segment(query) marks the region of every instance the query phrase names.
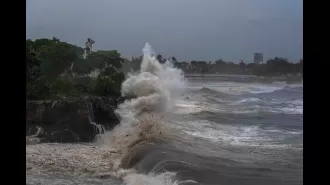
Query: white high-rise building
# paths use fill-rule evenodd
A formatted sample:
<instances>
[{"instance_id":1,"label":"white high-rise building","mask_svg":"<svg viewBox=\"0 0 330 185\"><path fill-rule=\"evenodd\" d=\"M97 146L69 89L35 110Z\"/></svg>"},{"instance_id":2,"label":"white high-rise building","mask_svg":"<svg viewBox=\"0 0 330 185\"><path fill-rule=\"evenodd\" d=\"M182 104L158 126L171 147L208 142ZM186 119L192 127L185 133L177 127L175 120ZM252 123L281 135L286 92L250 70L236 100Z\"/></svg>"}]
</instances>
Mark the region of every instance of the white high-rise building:
<instances>
[{"instance_id":1,"label":"white high-rise building","mask_svg":"<svg viewBox=\"0 0 330 185\"><path fill-rule=\"evenodd\" d=\"M254 63L257 64L262 64L263 62L263 53L254 53Z\"/></svg>"}]
</instances>

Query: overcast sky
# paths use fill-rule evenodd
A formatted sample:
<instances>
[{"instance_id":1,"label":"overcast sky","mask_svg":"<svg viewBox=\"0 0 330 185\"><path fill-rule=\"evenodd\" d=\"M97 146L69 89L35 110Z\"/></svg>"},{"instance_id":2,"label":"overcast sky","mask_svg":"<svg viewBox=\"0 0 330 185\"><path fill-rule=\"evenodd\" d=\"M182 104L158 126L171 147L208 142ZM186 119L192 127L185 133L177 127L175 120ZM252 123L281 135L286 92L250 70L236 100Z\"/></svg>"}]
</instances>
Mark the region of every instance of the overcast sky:
<instances>
[{"instance_id":1,"label":"overcast sky","mask_svg":"<svg viewBox=\"0 0 330 185\"><path fill-rule=\"evenodd\" d=\"M167 57L174 56L180 61L187 60L215 60L220 58L237 62L242 59L246 62L252 62L254 52L263 52L265 59L277 56L285 57L292 61L296 61L302 58L303 46L302 30L303 22L303 5L302 0L115 0L27 0L26 37L32 39L57 37L64 41L84 47L85 40L89 37L96 41L93 48L107 50L117 49L127 58L140 55L145 42L149 42L157 52Z\"/></svg>"}]
</instances>

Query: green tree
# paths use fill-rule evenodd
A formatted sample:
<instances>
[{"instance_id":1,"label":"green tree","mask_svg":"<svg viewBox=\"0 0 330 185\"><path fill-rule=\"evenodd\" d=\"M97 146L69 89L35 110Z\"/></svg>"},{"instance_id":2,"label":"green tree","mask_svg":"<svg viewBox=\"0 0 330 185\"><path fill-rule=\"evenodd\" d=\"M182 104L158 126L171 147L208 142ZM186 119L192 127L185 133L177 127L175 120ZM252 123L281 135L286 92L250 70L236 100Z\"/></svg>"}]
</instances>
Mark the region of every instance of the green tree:
<instances>
[{"instance_id":1,"label":"green tree","mask_svg":"<svg viewBox=\"0 0 330 185\"><path fill-rule=\"evenodd\" d=\"M89 55L87 56L86 60L90 63L94 70L96 68L100 69L104 68L108 66L113 66L118 69L122 67L122 64L123 60L121 57L120 53L115 50L111 51L104 51L100 50L96 52L93 52Z\"/></svg>"},{"instance_id":2,"label":"green tree","mask_svg":"<svg viewBox=\"0 0 330 185\"><path fill-rule=\"evenodd\" d=\"M37 60L35 53L29 51L31 50L27 47L26 50L26 70L27 80L28 82L33 81L41 76L40 66L40 62L41 61Z\"/></svg>"},{"instance_id":3,"label":"green tree","mask_svg":"<svg viewBox=\"0 0 330 185\"><path fill-rule=\"evenodd\" d=\"M121 69L123 61L125 61L121 57L120 53L114 50L115 51L100 51L94 52L87 56L86 60L92 70L96 69L96 68L100 69L100 73L98 76L93 88L93 94L100 96L120 96L121 85L125 77L124 73L123 73L118 70Z\"/></svg>"},{"instance_id":4,"label":"green tree","mask_svg":"<svg viewBox=\"0 0 330 185\"><path fill-rule=\"evenodd\" d=\"M120 72L113 67L111 66L108 67L102 70L97 79L95 84L93 93L96 95L101 96L108 96L112 97L116 96L120 96L121 86L122 82L124 81L125 77L124 73Z\"/></svg>"},{"instance_id":5,"label":"green tree","mask_svg":"<svg viewBox=\"0 0 330 185\"><path fill-rule=\"evenodd\" d=\"M74 71L72 72L79 74L79 75L88 74L94 70L95 69L92 64L90 60L82 59L84 58L78 58L75 63L72 70Z\"/></svg>"},{"instance_id":6,"label":"green tree","mask_svg":"<svg viewBox=\"0 0 330 185\"><path fill-rule=\"evenodd\" d=\"M43 46L50 45L54 43L56 43L56 41L54 40L49 39L45 38L41 38L43 39L36 39L32 44L32 45L35 50L39 50L39 48L41 48Z\"/></svg>"},{"instance_id":7,"label":"green tree","mask_svg":"<svg viewBox=\"0 0 330 185\"><path fill-rule=\"evenodd\" d=\"M60 38L59 40L58 38L54 36L52 39L52 40L56 42L60 42Z\"/></svg>"},{"instance_id":8,"label":"green tree","mask_svg":"<svg viewBox=\"0 0 330 185\"><path fill-rule=\"evenodd\" d=\"M53 80L61 74L67 70L68 70L72 63L78 58L76 53L73 47L70 45L66 43L62 42L51 42L46 45L41 46L38 50L37 53L37 58L41 60L42 61L41 66L41 70L44 76L48 78L49 80Z\"/></svg>"}]
</instances>

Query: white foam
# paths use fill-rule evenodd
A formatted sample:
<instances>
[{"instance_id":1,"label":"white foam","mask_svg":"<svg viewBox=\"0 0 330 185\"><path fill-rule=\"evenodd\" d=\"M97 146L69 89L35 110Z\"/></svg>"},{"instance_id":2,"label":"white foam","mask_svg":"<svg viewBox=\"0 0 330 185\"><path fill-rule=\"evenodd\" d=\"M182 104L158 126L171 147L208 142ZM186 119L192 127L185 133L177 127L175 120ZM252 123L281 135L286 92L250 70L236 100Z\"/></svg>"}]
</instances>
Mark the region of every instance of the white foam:
<instances>
[{"instance_id":1,"label":"white foam","mask_svg":"<svg viewBox=\"0 0 330 185\"><path fill-rule=\"evenodd\" d=\"M303 107L301 106L297 106L293 108L288 107L278 108L274 108L271 112L277 113L290 114L303 114Z\"/></svg>"},{"instance_id":2,"label":"white foam","mask_svg":"<svg viewBox=\"0 0 330 185\"><path fill-rule=\"evenodd\" d=\"M176 104L176 102L181 96L185 89L185 83L183 75L180 69L173 68L170 62L160 64L151 48L150 44L147 43L143 49L143 58L140 72L135 74L130 74L127 79L123 82L121 91L124 96L134 96L135 98L120 104L116 111L119 115L122 121L114 129L105 133L101 141L106 145L119 152L120 154L119 158L111 160L117 160L114 170L121 179L128 185L145 184L173 184L171 178L174 174L169 173L155 174L150 174L146 175L124 170L120 167L121 160L125 158L125 155L131 155L130 152L133 146L142 141L146 141L150 139L157 139L157 137L163 137L165 127L161 124L166 124L162 120L163 115L172 111Z\"/></svg>"},{"instance_id":3,"label":"white foam","mask_svg":"<svg viewBox=\"0 0 330 185\"><path fill-rule=\"evenodd\" d=\"M150 174L146 175L142 174L130 174L124 177L124 180L125 184L130 185L176 185L179 183L176 181L172 182L172 177L176 176L175 175L175 173L167 172L156 175L157 174Z\"/></svg>"},{"instance_id":4,"label":"white foam","mask_svg":"<svg viewBox=\"0 0 330 185\"><path fill-rule=\"evenodd\" d=\"M293 101L289 101L286 103L291 104L298 106L303 106L303 100L291 100Z\"/></svg>"},{"instance_id":5,"label":"white foam","mask_svg":"<svg viewBox=\"0 0 330 185\"><path fill-rule=\"evenodd\" d=\"M252 85L247 87L248 92L256 94L257 93L270 93L281 89L285 86L276 86L260 85Z\"/></svg>"},{"instance_id":6,"label":"white foam","mask_svg":"<svg viewBox=\"0 0 330 185\"><path fill-rule=\"evenodd\" d=\"M255 84L257 83L250 84L235 82L220 82L216 83L208 83L196 85L190 84L190 88L195 89L200 89L203 87L208 88L212 90L227 94L239 95L245 92L252 93L252 94L265 93L270 93L281 89L285 87L286 86L292 87L296 87L298 85L289 85L274 83L276 84Z\"/></svg>"},{"instance_id":7,"label":"white foam","mask_svg":"<svg viewBox=\"0 0 330 185\"><path fill-rule=\"evenodd\" d=\"M208 107L207 109L207 105L208 104L195 101L184 101L182 100L177 102L173 110L174 113L181 114L186 114L197 113L203 111L211 109Z\"/></svg>"},{"instance_id":8,"label":"white foam","mask_svg":"<svg viewBox=\"0 0 330 185\"><path fill-rule=\"evenodd\" d=\"M265 112L271 113L292 114L303 114L303 100L282 101L275 99L268 100L264 100L259 98L249 97L251 98L246 98L227 104L227 102L224 102L202 103L201 100L197 101L191 100L184 100L178 101L172 111L178 114L189 114L196 113L204 111L208 111L216 113L227 113L229 112L235 114L249 114Z\"/></svg>"},{"instance_id":9,"label":"white foam","mask_svg":"<svg viewBox=\"0 0 330 185\"><path fill-rule=\"evenodd\" d=\"M278 85L286 85L288 84L284 81L276 81L271 84Z\"/></svg>"},{"instance_id":10,"label":"white foam","mask_svg":"<svg viewBox=\"0 0 330 185\"><path fill-rule=\"evenodd\" d=\"M177 181L179 180L173 180L173 178L175 175L175 173L171 172L163 172L165 173L157 174L150 173L146 175L142 174L131 174L124 177L124 180L125 184L130 185L180 185L180 184L189 182L190 183L198 183L198 182L191 180Z\"/></svg>"},{"instance_id":11,"label":"white foam","mask_svg":"<svg viewBox=\"0 0 330 185\"><path fill-rule=\"evenodd\" d=\"M151 47L147 42L143 50L144 54L140 73L128 77L122 84L122 91L123 95L128 96L132 95L138 97L127 102L126 100L116 111L122 119L120 124L115 129L110 132L111 137L113 137L112 141L117 140L115 141L121 140L122 133L130 135L137 134L133 126L139 124L139 116L141 113L146 111L160 114L169 111L174 106L176 101L184 91L185 83L183 76L180 70L172 67L170 63L160 64L152 54L153 54ZM109 145L115 145L111 141Z\"/></svg>"},{"instance_id":12,"label":"white foam","mask_svg":"<svg viewBox=\"0 0 330 185\"><path fill-rule=\"evenodd\" d=\"M241 147L242 146L254 147L269 148L281 148L290 146L285 144L277 144L276 141L280 137L287 137L281 134L275 138L270 138L267 132L275 132L292 135L301 134L301 131L292 131L293 133L282 130L266 130L262 129L258 126L254 125L250 126L239 126L223 125L211 122L206 120L195 122L196 121L185 122L176 122L179 124L178 127L183 132L193 137L206 140L210 142L224 144Z\"/></svg>"},{"instance_id":13,"label":"white foam","mask_svg":"<svg viewBox=\"0 0 330 185\"><path fill-rule=\"evenodd\" d=\"M256 98L252 97L253 98L245 98L236 102L232 103L232 105L236 105L246 103L263 102L262 101L260 98Z\"/></svg>"}]
</instances>

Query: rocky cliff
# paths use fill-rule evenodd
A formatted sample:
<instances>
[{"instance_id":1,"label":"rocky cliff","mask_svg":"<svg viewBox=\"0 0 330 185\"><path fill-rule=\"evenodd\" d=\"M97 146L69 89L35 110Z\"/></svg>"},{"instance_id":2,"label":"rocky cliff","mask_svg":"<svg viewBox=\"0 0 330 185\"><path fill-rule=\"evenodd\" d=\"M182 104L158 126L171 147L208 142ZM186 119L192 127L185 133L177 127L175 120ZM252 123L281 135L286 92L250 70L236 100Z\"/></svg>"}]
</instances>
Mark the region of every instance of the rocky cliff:
<instances>
[{"instance_id":1,"label":"rocky cliff","mask_svg":"<svg viewBox=\"0 0 330 185\"><path fill-rule=\"evenodd\" d=\"M95 136L102 133L106 130L111 129L120 122L114 111L118 104L124 100L122 99L115 99L104 97L86 97L78 100L66 100L36 101L26 101L26 129L27 143L40 142L88 142L94 140Z\"/></svg>"}]
</instances>

